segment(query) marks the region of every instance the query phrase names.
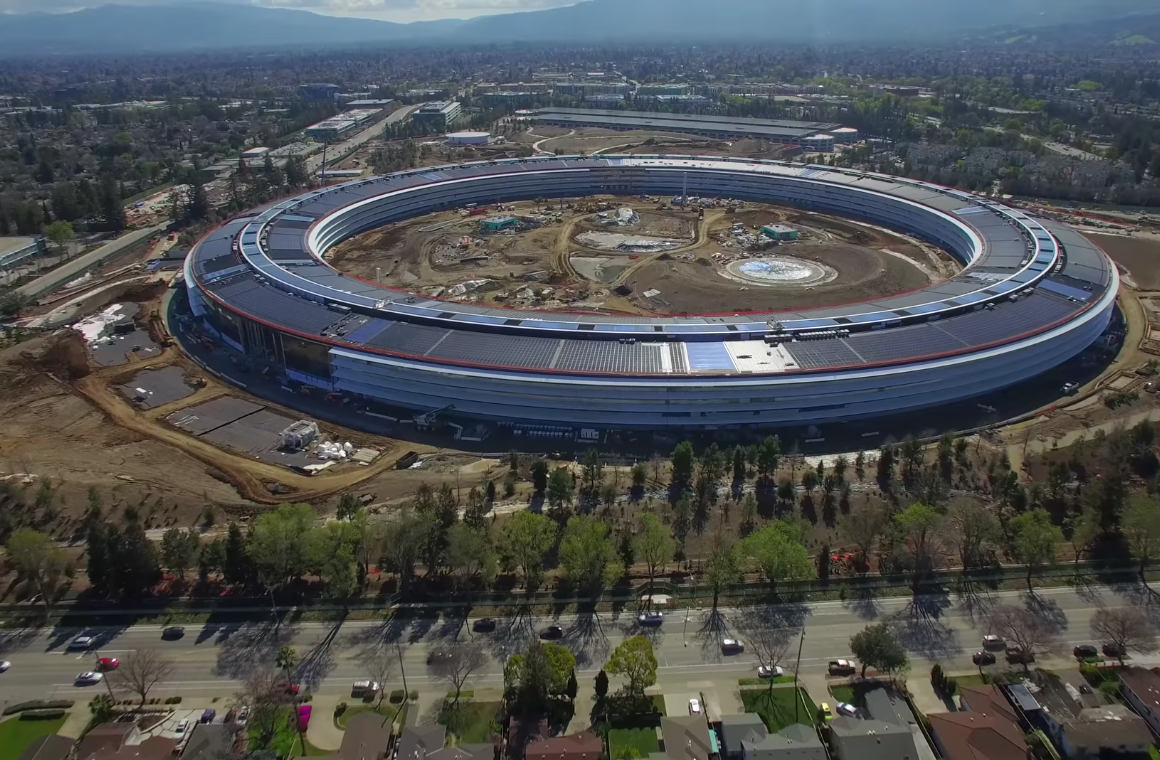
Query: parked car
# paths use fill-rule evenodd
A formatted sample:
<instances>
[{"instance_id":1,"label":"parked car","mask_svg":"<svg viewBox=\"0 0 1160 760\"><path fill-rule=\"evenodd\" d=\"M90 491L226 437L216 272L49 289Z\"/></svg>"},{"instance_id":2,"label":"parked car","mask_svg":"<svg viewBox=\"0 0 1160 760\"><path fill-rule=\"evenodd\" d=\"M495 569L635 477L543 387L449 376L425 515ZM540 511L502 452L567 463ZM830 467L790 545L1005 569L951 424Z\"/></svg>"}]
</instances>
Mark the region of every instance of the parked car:
<instances>
[{"instance_id":1,"label":"parked car","mask_svg":"<svg viewBox=\"0 0 1160 760\"><path fill-rule=\"evenodd\" d=\"M996 661L996 657L994 653L984 650L982 650L975 653L972 657L973 663L977 666L993 665Z\"/></svg>"},{"instance_id":2,"label":"parked car","mask_svg":"<svg viewBox=\"0 0 1160 760\"><path fill-rule=\"evenodd\" d=\"M982 645L985 650L1001 650L1006 648L1005 640L1000 636L992 634L987 634L982 637Z\"/></svg>"},{"instance_id":3,"label":"parked car","mask_svg":"<svg viewBox=\"0 0 1160 760\"><path fill-rule=\"evenodd\" d=\"M1061 388L1061 392L1066 395L1070 395L1076 393L1081 385L1077 382L1068 382L1063 384Z\"/></svg>"},{"instance_id":4,"label":"parked car","mask_svg":"<svg viewBox=\"0 0 1160 760\"><path fill-rule=\"evenodd\" d=\"M190 727L190 720L186 719L182 719L177 725L174 730L174 735L179 738L184 736Z\"/></svg>"},{"instance_id":5,"label":"parked car","mask_svg":"<svg viewBox=\"0 0 1160 760\"><path fill-rule=\"evenodd\" d=\"M119 662L118 658L110 657L102 657L97 660L98 670L105 672L114 670L119 666Z\"/></svg>"},{"instance_id":6,"label":"parked car","mask_svg":"<svg viewBox=\"0 0 1160 760\"><path fill-rule=\"evenodd\" d=\"M378 682L369 679L354 682L351 691L352 698L371 698L375 696L381 687Z\"/></svg>"},{"instance_id":7,"label":"parked car","mask_svg":"<svg viewBox=\"0 0 1160 760\"><path fill-rule=\"evenodd\" d=\"M856 672L856 666L854 662L846 659L830 660L828 666L828 674L833 675L842 676L851 675Z\"/></svg>"},{"instance_id":8,"label":"parked car","mask_svg":"<svg viewBox=\"0 0 1160 760\"><path fill-rule=\"evenodd\" d=\"M742 652L744 648L743 644L738 640L731 638L724 638L721 643L721 649L724 654L734 654Z\"/></svg>"},{"instance_id":9,"label":"parked car","mask_svg":"<svg viewBox=\"0 0 1160 760\"><path fill-rule=\"evenodd\" d=\"M564 632L561 626L553 624L545 627L540 632L540 638L545 639L558 639L563 637Z\"/></svg>"},{"instance_id":10,"label":"parked car","mask_svg":"<svg viewBox=\"0 0 1160 760\"><path fill-rule=\"evenodd\" d=\"M660 625L663 621L663 613L658 611L646 611L639 614L637 619L640 625L650 625L655 626Z\"/></svg>"},{"instance_id":11,"label":"parked car","mask_svg":"<svg viewBox=\"0 0 1160 760\"><path fill-rule=\"evenodd\" d=\"M819 704L819 711L824 722L833 720L834 716L829 704L826 701Z\"/></svg>"},{"instance_id":12,"label":"parked car","mask_svg":"<svg viewBox=\"0 0 1160 760\"><path fill-rule=\"evenodd\" d=\"M476 632L490 632L495 630L497 626L497 621L493 618L482 618L473 622L473 630Z\"/></svg>"},{"instance_id":13,"label":"parked car","mask_svg":"<svg viewBox=\"0 0 1160 760\"><path fill-rule=\"evenodd\" d=\"M758 676L760 678L770 678L782 676L785 672L781 666L777 666L769 667L764 665L760 665L757 670Z\"/></svg>"},{"instance_id":14,"label":"parked car","mask_svg":"<svg viewBox=\"0 0 1160 760\"><path fill-rule=\"evenodd\" d=\"M204 710L201 716L200 721L201 723L206 724L212 723L216 716L216 710L212 708L207 708L209 709Z\"/></svg>"},{"instance_id":15,"label":"parked car","mask_svg":"<svg viewBox=\"0 0 1160 760\"><path fill-rule=\"evenodd\" d=\"M235 719L238 726L243 727L247 724L250 716L250 708L247 706L242 706L238 711Z\"/></svg>"},{"instance_id":16,"label":"parked car","mask_svg":"<svg viewBox=\"0 0 1160 760\"><path fill-rule=\"evenodd\" d=\"M1074 647L1073 650L1073 654L1076 659L1083 660L1098 657L1099 651L1096 646L1089 644L1082 644Z\"/></svg>"},{"instance_id":17,"label":"parked car","mask_svg":"<svg viewBox=\"0 0 1160 760\"><path fill-rule=\"evenodd\" d=\"M6 660L0 660L0 673L7 672L11 666L11 662Z\"/></svg>"},{"instance_id":18,"label":"parked car","mask_svg":"<svg viewBox=\"0 0 1160 760\"><path fill-rule=\"evenodd\" d=\"M1105 656L1119 659L1127 654L1124 646L1111 642L1102 645L1101 650Z\"/></svg>"},{"instance_id":19,"label":"parked car","mask_svg":"<svg viewBox=\"0 0 1160 760\"><path fill-rule=\"evenodd\" d=\"M85 686L94 685L101 682L103 679L103 675L98 672L88 672L84 672L75 677L75 686Z\"/></svg>"},{"instance_id":20,"label":"parked car","mask_svg":"<svg viewBox=\"0 0 1160 760\"><path fill-rule=\"evenodd\" d=\"M88 650L94 643L94 638L90 636L76 636L69 644L67 648L70 651Z\"/></svg>"},{"instance_id":21,"label":"parked car","mask_svg":"<svg viewBox=\"0 0 1160 760\"><path fill-rule=\"evenodd\" d=\"M857 717L858 713L857 708L851 704L843 702L837 702L834 709L840 714L852 717Z\"/></svg>"},{"instance_id":22,"label":"parked car","mask_svg":"<svg viewBox=\"0 0 1160 760\"><path fill-rule=\"evenodd\" d=\"M185 633L184 627L180 626L170 626L163 629L162 634L163 640L174 640L181 639Z\"/></svg>"},{"instance_id":23,"label":"parked car","mask_svg":"<svg viewBox=\"0 0 1160 760\"><path fill-rule=\"evenodd\" d=\"M282 683L281 689L285 694L297 696L300 692L300 684L290 682Z\"/></svg>"},{"instance_id":24,"label":"parked car","mask_svg":"<svg viewBox=\"0 0 1160 760\"><path fill-rule=\"evenodd\" d=\"M698 715L702 713L702 707L698 698L690 698L688 705L689 715Z\"/></svg>"},{"instance_id":25,"label":"parked car","mask_svg":"<svg viewBox=\"0 0 1160 760\"><path fill-rule=\"evenodd\" d=\"M1019 664L1028 664L1035 662L1035 656L1033 652L1027 651L1017 646L1012 646L1007 648L1006 655L1008 662Z\"/></svg>"}]
</instances>

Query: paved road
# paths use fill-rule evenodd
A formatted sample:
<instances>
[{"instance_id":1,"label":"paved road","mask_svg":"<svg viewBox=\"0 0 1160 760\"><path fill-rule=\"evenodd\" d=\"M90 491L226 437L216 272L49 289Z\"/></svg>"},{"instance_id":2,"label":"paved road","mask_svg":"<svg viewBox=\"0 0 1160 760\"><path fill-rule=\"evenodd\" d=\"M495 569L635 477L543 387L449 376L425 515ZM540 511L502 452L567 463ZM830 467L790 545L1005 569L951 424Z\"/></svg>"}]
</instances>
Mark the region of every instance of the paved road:
<instances>
[{"instance_id":1,"label":"paved road","mask_svg":"<svg viewBox=\"0 0 1160 760\"><path fill-rule=\"evenodd\" d=\"M352 622L339 626L321 623L287 624L276 630L270 621L189 626L182 641L161 641L159 626L136 626L127 629L101 628L85 631L100 638L91 653L67 653L64 646L80 630L6 631L0 637L0 656L14 664L1 678L0 702L55 695L85 697L96 690L72 686L74 675L92 667L96 656L127 657L136 649L156 648L174 659L174 671L157 694L180 693L191 697L230 696L240 689L240 678L257 663L271 663L280 645L295 646L301 659L298 676L317 694L347 694L350 683L373 669L369 664L385 654L394 658L398 641L409 688L446 688L426 668L427 653L454 640L480 639L493 657L487 667L471 681L477 686L502 684L502 659L532 638L548 619L506 618L495 633L474 635L462 620ZM1023 592L1000 592L968 603L953 596L920 599L899 598L863 603L839 602L722 611L721 626L709 627L705 610L693 610L686 625L684 612L672 612L659 629L640 631L632 613L560 617L555 621L565 629L564 643L576 654L582 677L592 677L622 639L642 632L654 639L663 687L675 690L697 683L721 683L752 674L756 662L751 654L724 656L719 649L720 638L731 634L743 640L752 628L805 629L801 671L815 680L829 659L849 655L848 639L869 622L882 619L895 625L912 653L912 672L920 674L935 660L951 671L971 669L970 655L979 648L983 610L996 603L1035 604L1037 613L1059 627L1059 644L1040 662L1069 662L1073 644L1090 641L1090 620L1101 608L1146 603L1135 590L1093 590L1089 594L1061 588L1041 590L1033 603ZM397 660L389 681L393 688L401 685ZM1160 658L1140 658L1149 665Z\"/></svg>"},{"instance_id":2,"label":"paved road","mask_svg":"<svg viewBox=\"0 0 1160 760\"><path fill-rule=\"evenodd\" d=\"M334 161L374 138L381 136L386 125L394 124L407 118L420 105L414 105L401 108L391 113L382 121L375 124L345 140L329 147L325 152L328 163ZM320 152L306 159L307 172L313 174L321 167L324 154Z\"/></svg>"},{"instance_id":3,"label":"paved road","mask_svg":"<svg viewBox=\"0 0 1160 760\"><path fill-rule=\"evenodd\" d=\"M38 278L20 287L18 291L29 298L36 298L75 278L109 258L119 253L124 249L161 231L168 226L168 222L128 232L86 254L71 260Z\"/></svg>"}]
</instances>

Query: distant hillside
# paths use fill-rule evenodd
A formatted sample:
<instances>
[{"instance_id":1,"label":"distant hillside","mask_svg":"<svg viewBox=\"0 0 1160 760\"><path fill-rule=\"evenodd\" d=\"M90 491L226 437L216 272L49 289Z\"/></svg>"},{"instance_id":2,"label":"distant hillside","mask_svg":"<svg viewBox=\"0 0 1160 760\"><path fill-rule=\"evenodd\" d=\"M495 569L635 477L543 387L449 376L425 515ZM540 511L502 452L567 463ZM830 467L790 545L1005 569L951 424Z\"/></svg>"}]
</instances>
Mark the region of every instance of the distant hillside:
<instances>
[{"instance_id":1,"label":"distant hillside","mask_svg":"<svg viewBox=\"0 0 1160 760\"><path fill-rule=\"evenodd\" d=\"M454 43L645 41L733 41L783 43L878 43L959 40L1006 28L1017 38L1033 37L1038 29L1076 23L1077 28L1155 9L1151 0L830 0L591 0L568 7L477 18L408 24L323 16L300 10L262 8L243 4L173 3L128 6L108 5L67 14L0 15L0 55L123 53L258 47L327 47L336 45ZM1108 38L1121 44L1147 44L1156 34L1124 28L1121 35Z\"/></svg>"},{"instance_id":2,"label":"distant hillside","mask_svg":"<svg viewBox=\"0 0 1160 760\"><path fill-rule=\"evenodd\" d=\"M991 36L987 41L1009 44L1044 43L1050 42L1059 45L1096 49L1109 46L1116 48L1151 47L1160 43L1160 12L1154 12L1115 18L1102 18L1030 29L1010 30Z\"/></svg>"}]
</instances>

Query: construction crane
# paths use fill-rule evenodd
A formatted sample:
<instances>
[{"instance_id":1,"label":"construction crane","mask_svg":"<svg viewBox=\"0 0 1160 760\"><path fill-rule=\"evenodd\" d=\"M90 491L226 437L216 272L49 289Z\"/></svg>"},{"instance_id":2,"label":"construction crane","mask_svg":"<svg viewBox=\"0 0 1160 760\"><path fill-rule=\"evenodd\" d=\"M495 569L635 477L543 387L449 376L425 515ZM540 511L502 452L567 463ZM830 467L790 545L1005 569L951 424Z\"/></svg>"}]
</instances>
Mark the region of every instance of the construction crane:
<instances>
[{"instance_id":1,"label":"construction crane","mask_svg":"<svg viewBox=\"0 0 1160 760\"><path fill-rule=\"evenodd\" d=\"M419 428L429 428L442 413L454 408L454 404L448 404L440 408L417 415L413 418L415 425Z\"/></svg>"}]
</instances>

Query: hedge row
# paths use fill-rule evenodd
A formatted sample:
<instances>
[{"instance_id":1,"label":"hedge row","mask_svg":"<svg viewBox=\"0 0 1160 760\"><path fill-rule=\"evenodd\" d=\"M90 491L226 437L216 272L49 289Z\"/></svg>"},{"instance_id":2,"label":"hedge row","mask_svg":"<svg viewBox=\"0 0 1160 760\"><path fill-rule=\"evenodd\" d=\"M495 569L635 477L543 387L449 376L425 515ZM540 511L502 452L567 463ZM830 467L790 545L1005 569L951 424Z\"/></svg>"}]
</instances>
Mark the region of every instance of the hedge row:
<instances>
[{"instance_id":1,"label":"hedge row","mask_svg":"<svg viewBox=\"0 0 1160 760\"><path fill-rule=\"evenodd\" d=\"M22 712L19 717L20 720L51 720L64 717L66 713L66 709L33 709Z\"/></svg>"},{"instance_id":2,"label":"hedge row","mask_svg":"<svg viewBox=\"0 0 1160 760\"><path fill-rule=\"evenodd\" d=\"M64 709L71 708L75 703L71 700L32 700L30 701L15 703L7 706L3 709L2 714L7 715L24 712L30 710L57 709Z\"/></svg>"}]
</instances>

